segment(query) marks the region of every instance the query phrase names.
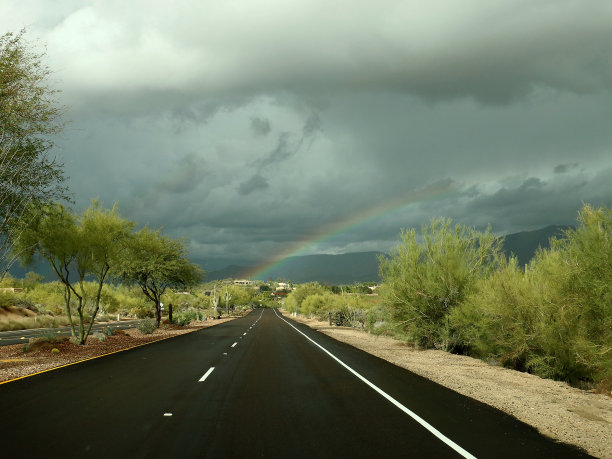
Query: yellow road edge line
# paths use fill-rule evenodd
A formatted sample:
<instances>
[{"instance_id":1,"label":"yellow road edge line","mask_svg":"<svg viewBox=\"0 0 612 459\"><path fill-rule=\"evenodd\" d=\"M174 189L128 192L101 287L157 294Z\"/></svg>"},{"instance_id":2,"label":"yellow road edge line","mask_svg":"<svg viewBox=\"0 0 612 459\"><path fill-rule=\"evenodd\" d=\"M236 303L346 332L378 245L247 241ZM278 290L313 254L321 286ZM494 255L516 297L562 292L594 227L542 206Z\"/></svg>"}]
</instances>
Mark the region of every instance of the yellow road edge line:
<instances>
[{"instance_id":1,"label":"yellow road edge line","mask_svg":"<svg viewBox=\"0 0 612 459\"><path fill-rule=\"evenodd\" d=\"M44 370L39 371L31 374L8 380L4 381L0 381L0 385L27 378L35 375L44 373L56 370L62 368L92 360L125 351L157 342L165 340L197 331L197 329L189 331L189 332L166 337L161 339L145 343L140 344L126 348L111 352L88 358L65 364L55 367Z\"/></svg>"}]
</instances>

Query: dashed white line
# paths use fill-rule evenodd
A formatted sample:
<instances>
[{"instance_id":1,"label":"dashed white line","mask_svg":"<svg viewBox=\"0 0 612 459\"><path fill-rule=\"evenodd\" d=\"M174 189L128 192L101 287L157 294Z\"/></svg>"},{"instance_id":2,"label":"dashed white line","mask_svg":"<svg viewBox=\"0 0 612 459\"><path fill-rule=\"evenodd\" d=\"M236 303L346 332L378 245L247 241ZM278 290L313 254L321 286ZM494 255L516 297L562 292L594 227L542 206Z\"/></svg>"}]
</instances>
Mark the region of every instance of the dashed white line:
<instances>
[{"instance_id":1,"label":"dashed white line","mask_svg":"<svg viewBox=\"0 0 612 459\"><path fill-rule=\"evenodd\" d=\"M231 346L232 348L236 346L237 344L237 342L233 343Z\"/></svg>"},{"instance_id":2,"label":"dashed white line","mask_svg":"<svg viewBox=\"0 0 612 459\"><path fill-rule=\"evenodd\" d=\"M244 336L248 333L244 332L246 333L243 333L243 337Z\"/></svg>"},{"instance_id":3,"label":"dashed white line","mask_svg":"<svg viewBox=\"0 0 612 459\"><path fill-rule=\"evenodd\" d=\"M322 346L309 337L286 320L275 311L275 314L282 320L303 336L314 344L363 382L381 395L390 402L412 418L436 437L466 459L477 459L473 455L451 440L415 413L410 410L398 401L350 367Z\"/></svg>"},{"instance_id":4,"label":"dashed white line","mask_svg":"<svg viewBox=\"0 0 612 459\"><path fill-rule=\"evenodd\" d=\"M170 417L174 414L170 413L164 413L163 416L166 417Z\"/></svg>"},{"instance_id":5,"label":"dashed white line","mask_svg":"<svg viewBox=\"0 0 612 459\"><path fill-rule=\"evenodd\" d=\"M204 382L208 376L212 373L215 367L211 367L199 380L199 382Z\"/></svg>"}]
</instances>

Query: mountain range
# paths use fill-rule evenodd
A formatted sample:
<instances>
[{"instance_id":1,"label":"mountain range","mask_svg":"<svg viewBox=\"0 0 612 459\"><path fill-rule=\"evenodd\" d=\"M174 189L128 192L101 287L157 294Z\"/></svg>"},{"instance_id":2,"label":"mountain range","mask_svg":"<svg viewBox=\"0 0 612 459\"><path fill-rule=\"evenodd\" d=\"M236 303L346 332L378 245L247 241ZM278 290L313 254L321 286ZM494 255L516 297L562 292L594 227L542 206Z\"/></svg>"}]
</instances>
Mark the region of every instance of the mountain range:
<instances>
[{"instance_id":1,"label":"mountain range","mask_svg":"<svg viewBox=\"0 0 612 459\"><path fill-rule=\"evenodd\" d=\"M273 279L283 279L298 283L317 281L333 285L337 285L380 281L378 270L378 263L379 257L388 255L380 252L356 252L337 255L328 255L324 254L290 257L273 269L268 271L264 280ZM504 236L503 250L507 256L512 254L517 257L520 266L527 264L535 254L538 248L548 248L550 237L562 237L564 231L572 227L566 226L552 225L541 229L510 234ZM233 265L229 265L223 269L207 272L205 276L206 281L232 278L237 279L246 278L253 267Z\"/></svg>"}]
</instances>

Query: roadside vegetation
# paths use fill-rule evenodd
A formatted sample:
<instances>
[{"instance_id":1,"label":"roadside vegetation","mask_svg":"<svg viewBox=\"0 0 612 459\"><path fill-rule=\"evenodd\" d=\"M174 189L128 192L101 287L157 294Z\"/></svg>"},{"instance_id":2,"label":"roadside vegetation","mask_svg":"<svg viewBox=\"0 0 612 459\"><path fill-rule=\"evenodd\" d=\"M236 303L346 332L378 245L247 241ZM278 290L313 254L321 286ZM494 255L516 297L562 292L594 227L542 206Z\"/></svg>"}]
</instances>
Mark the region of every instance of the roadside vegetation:
<instances>
[{"instance_id":1,"label":"roadside vegetation","mask_svg":"<svg viewBox=\"0 0 612 459\"><path fill-rule=\"evenodd\" d=\"M348 288L330 287L312 283L298 286L285 300L287 310L336 324L362 328L372 333L391 335L421 348L438 349L479 358L487 362L566 382L579 387L612 388L612 208L584 206L579 213L577 229L568 229L562 238L551 240L551 248L539 251L527 266L519 266L516 258L506 259L501 250L501 242L487 230L483 232L452 223L446 219L434 219L417 234L414 230L402 231L399 244L389 256L380 260L381 285L375 290L377 297L354 292L369 286Z\"/></svg>"},{"instance_id":2,"label":"roadside vegetation","mask_svg":"<svg viewBox=\"0 0 612 459\"><path fill-rule=\"evenodd\" d=\"M33 272L28 272L24 279L16 278L8 274L0 281L0 331L65 326L70 324L66 312L64 292L66 287L59 281L43 282L43 277ZM186 326L194 322L236 314L241 314L254 306L277 305L274 301L261 294L258 286L247 286L235 285L229 280L195 284L186 291L168 289L160 297L160 304L163 304L163 322L169 326L168 312L171 304L173 311L172 325ZM122 318L149 319L158 329L156 311L151 302L142 292L139 286L117 282L104 283L100 298L99 309L95 316L95 322L113 321ZM85 280L82 286L85 298L95 297L97 293L97 282ZM228 303L223 300L214 308L213 291L225 291L226 287L231 297ZM85 321L90 321L95 310L95 302L84 301L83 317ZM75 307L77 302L73 300L70 307Z\"/></svg>"}]
</instances>

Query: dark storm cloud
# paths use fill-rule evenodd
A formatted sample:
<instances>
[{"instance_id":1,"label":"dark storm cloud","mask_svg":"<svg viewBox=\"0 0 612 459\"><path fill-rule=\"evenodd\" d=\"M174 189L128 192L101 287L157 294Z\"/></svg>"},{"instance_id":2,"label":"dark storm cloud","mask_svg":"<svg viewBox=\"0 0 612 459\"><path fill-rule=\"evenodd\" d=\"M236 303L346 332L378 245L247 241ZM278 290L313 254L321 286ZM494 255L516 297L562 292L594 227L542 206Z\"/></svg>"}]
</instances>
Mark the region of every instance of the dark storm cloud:
<instances>
[{"instance_id":1,"label":"dark storm cloud","mask_svg":"<svg viewBox=\"0 0 612 459\"><path fill-rule=\"evenodd\" d=\"M569 164L560 164L556 166L555 165L554 172L556 174L562 174L566 173L572 169L573 169L579 166L579 163L573 163Z\"/></svg>"},{"instance_id":2,"label":"dark storm cloud","mask_svg":"<svg viewBox=\"0 0 612 459\"><path fill-rule=\"evenodd\" d=\"M257 136L264 136L268 134L271 130L271 124L269 120L265 118L257 117L251 117L251 129L253 133Z\"/></svg>"},{"instance_id":3,"label":"dark storm cloud","mask_svg":"<svg viewBox=\"0 0 612 459\"><path fill-rule=\"evenodd\" d=\"M269 166L274 164L278 164L297 154L305 146L306 150L310 147L314 138L321 129L319 115L313 114L308 117L303 126L301 135L297 141L291 141L296 137L288 132L283 132L279 134L276 147L267 155L252 162L252 165L256 167L260 172Z\"/></svg>"},{"instance_id":4,"label":"dark storm cloud","mask_svg":"<svg viewBox=\"0 0 612 459\"><path fill-rule=\"evenodd\" d=\"M607 0L502 0L494 2L479 0L390 0L385 3L313 0L242 2L239 16L233 2L179 2L170 7L159 0L124 2L76 1L0 1L0 29L15 31L30 23L32 34L48 45L47 55L73 122L60 142L70 184L81 208L95 195L109 203L119 200L127 218L161 227L174 237L188 236L198 259L260 260L333 223L343 221L429 183L451 177L464 188L449 197L412 204L346 230L313 248L333 252L383 249L396 239L400 228L419 226L433 216L451 217L464 225L491 226L498 232L532 229L556 223L572 223L582 202L609 203L612 142L612 61L610 57L612 3Z\"/></svg>"},{"instance_id":5,"label":"dark storm cloud","mask_svg":"<svg viewBox=\"0 0 612 459\"><path fill-rule=\"evenodd\" d=\"M160 179L156 188L158 192L165 193L184 194L192 191L204 180L209 173L206 168L206 162L193 153L184 156L177 161L174 166L169 169Z\"/></svg>"},{"instance_id":6,"label":"dark storm cloud","mask_svg":"<svg viewBox=\"0 0 612 459\"><path fill-rule=\"evenodd\" d=\"M455 210L449 209L449 215L459 219L463 222L482 227L490 224L498 232L517 231L523 229L533 229L553 224L575 224L578 211L585 202L597 206L612 206L612 186L608 178L612 173L612 169L608 168L591 175L582 173L558 175L547 180L532 177L515 186L504 186L493 193L483 192Z\"/></svg>"},{"instance_id":7,"label":"dark storm cloud","mask_svg":"<svg viewBox=\"0 0 612 459\"><path fill-rule=\"evenodd\" d=\"M298 149L291 141L291 134L287 132L279 133L276 146L269 154L252 162L251 165L255 167L260 171L270 165L279 163L287 159L296 153Z\"/></svg>"},{"instance_id":8,"label":"dark storm cloud","mask_svg":"<svg viewBox=\"0 0 612 459\"><path fill-rule=\"evenodd\" d=\"M265 189L269 187L269 183L267 182L265 178L258 174L256 174L248 180L244 182L240 183L238 190L241 195L247 195L255 191Z\"/></svg>"}]
</instances>

